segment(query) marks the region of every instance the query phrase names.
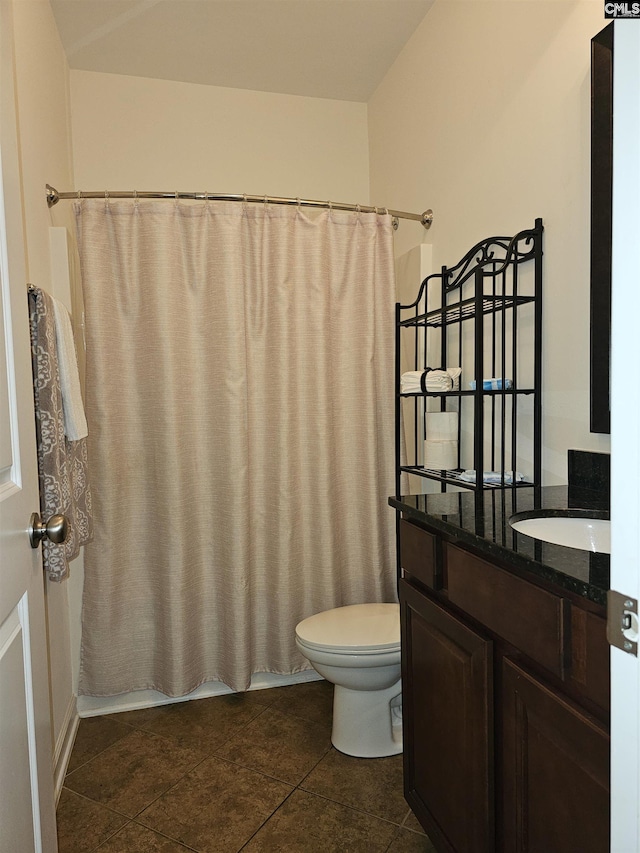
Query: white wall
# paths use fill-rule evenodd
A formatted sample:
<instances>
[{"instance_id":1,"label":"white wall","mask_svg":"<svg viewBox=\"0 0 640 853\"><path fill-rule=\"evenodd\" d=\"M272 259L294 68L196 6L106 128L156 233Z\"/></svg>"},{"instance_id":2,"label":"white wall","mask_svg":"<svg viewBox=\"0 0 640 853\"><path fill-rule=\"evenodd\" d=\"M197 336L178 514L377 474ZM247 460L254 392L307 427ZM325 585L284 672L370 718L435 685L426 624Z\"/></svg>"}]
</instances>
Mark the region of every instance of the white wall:
<instances>
[{"instance_id":1,"label":"white wall","mask_svg":"<svg viewBox=\"0 0 640 853\"><path fill-rule=\"evenodd\" d=\"M368 203L369 190L367 113L365 104L267 93L82 71L71 71L71 83L74 166L77 189L175 190L260 194Z\"/></svg>"},{"instance_id":2,"label":"white wall","mask_svg":"<svg viewBox=\"0 0 640 853\"><path fill-rule=\"evenodd\" d=\"M602 4L589 0L573 2L437 0L369 102L371 203L418 211L432 206L436 220L425 236L403 225L396 237L399 254L421 239L433 244L434 267L454 262L479 239L531 227L536 216L544 219L544 324L543 463L545 483L566 482L568 447L608 451L610 438L589 433L589 179L590 157L590 40L604 25Z\"/></svg>"},{"instance_id":3,"label":"white wall","mask_svg":"<svg viewBox=\"0 0 640 853\"><path fill-rule=\"evenodd\" d=\"M46 289L70 305L68 288L56 291L52 281L52 270L49 246L49 228L52 224L71 225L69 211L59 211L54 218L47 208L44 189L47 182L73 185L68 100L68 68L48 0L32 0L18 3L14 1L14 23L17 99L27 273L29 282ZM64 751L68 746L75 719L75 700L73 691L68 598L68 581L53 583L45 582L54 762L61 773L64 768ZM71 563L71 573L76 573L80 560Z\"/></svg>"}]
</instances>

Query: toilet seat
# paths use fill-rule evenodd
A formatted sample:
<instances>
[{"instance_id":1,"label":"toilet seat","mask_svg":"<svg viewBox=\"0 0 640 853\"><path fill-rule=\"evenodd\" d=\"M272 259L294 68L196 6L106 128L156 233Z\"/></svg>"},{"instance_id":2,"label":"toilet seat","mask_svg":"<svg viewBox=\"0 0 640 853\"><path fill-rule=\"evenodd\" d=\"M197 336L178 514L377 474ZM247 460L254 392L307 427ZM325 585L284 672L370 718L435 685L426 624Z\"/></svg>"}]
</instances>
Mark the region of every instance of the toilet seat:
<instances>
[{"instance_id":1,"label":"toilet seat","mask_svg":"<svg viewBox=\"0 0 640 853\"><path fill-rule=\"evenodd\" d=\"M368 603L341 607L315 614L299 623L296 628L296 635L300 643L307 648L339 654L376 654L382 652L400 651L400 621L398 604L376 603Z\"/></svg>"}]
</instances>

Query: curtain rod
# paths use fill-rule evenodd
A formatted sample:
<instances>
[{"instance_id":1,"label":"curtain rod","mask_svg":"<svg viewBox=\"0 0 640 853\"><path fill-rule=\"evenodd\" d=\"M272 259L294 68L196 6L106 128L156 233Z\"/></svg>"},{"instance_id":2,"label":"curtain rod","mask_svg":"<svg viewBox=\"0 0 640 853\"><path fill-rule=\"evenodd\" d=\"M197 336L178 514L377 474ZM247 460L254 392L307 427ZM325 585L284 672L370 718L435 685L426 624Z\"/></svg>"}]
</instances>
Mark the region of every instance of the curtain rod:
<instances>
[{"instance_id":1,"label":"curtain rod","mask_svg":"<svg viewBox=\"0 0 640 853\"><path fill-rule=\"evenodd\" d=\"M346 211L359 211L364 213L389 214L395 219L405 219L421 222L425 229L429 229L433 220L433 212L430 208L421 214L417 214L370 206L293 198L237 194L211 193L206 192L136 191L95 191L59 192L47 183L46 188L47 203L50 208L61 200L70 199L95 198L136 198L238 201L287 205L295 205L319 208L329 208Z\"/></svg>"}]
</instances>

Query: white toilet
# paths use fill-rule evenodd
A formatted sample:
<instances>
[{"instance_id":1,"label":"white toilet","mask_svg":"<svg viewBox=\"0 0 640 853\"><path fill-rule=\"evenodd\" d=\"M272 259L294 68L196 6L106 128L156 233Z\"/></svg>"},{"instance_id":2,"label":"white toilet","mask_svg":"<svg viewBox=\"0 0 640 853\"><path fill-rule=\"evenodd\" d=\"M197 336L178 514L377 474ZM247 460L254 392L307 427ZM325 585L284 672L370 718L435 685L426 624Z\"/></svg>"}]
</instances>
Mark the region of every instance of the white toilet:
<instances>
[{"instance_id":1,"label":"white toilet","mask_svg":"<svg viewBox=\"0 0 640 853\"><path fill-rule=\"evenodd\" d=\"M368 603L341 607L315 614L299 623L296 628L296 643L299 650L309 661L317 672L334 685L332 743L338 750L349 755L366 758L389 756L402 752L400 619L398 604Z\"/></svg>"}]
</instances>

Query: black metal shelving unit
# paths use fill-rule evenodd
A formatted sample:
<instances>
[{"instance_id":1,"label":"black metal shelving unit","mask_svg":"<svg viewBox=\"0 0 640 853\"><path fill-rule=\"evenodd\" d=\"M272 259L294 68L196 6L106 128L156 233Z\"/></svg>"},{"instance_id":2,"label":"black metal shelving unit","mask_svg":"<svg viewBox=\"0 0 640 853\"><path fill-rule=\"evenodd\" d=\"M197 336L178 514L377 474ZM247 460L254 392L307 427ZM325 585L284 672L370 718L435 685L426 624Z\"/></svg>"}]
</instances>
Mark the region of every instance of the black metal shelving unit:
<instances>
[{"instance_id":1,"label":"black metal shelving unit","mask_svg":"<svg viewBox=\"0 0 640 853\"><path fill-rule=\"evenodd\" d=\"M457 264L426 277L413 304L396 304L396 495L401 495L403 473L439 482L441 492L454 487L474 490L479 502L485 489L502 487L502 482L493 485L483 482L482 472L495 471L504 479L506 472L522 471L526 480L513 484L514 489L539 486L541 482L542 270L542 219L536 219L534 227L510 237L491 237L473 246ZM457 467L447 470L436 470L424 467L425 413L432 411L457 411ZM401 393L401 372L417 370L462 367L458 390ZM504 380L500 389L484 390L483 380L496 377ZM466 469L476 470L476 482L461 480L459 475ZM402 447L406 447L406 459L401 459Z\"/></svg>"}]
</instances>

